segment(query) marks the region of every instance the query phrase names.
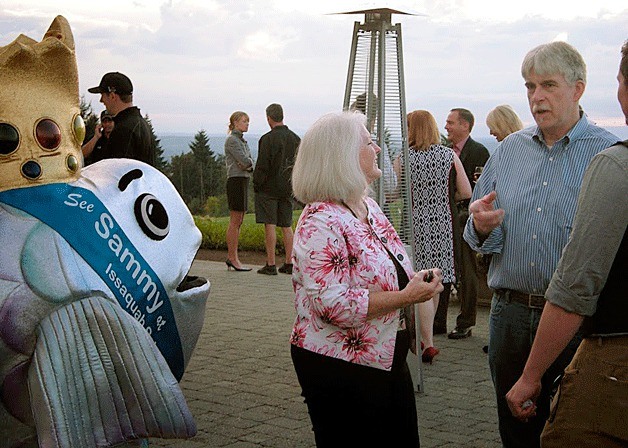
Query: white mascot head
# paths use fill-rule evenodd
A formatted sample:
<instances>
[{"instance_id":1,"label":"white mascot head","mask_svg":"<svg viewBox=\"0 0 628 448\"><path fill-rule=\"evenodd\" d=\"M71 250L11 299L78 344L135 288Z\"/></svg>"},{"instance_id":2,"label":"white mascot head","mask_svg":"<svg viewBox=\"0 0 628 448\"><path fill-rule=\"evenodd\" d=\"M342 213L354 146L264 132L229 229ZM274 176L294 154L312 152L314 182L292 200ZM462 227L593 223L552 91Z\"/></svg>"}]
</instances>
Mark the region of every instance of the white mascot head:
<instances>
[{"instance_id":1,"label":"white mascot head","mask_svg":"<svg viewBox=\"0 0 628 448\"><path fill-rule=\"evenodd\" d=\"M6 47L0 47L0 265L0 440L7 441L3 446L79 447L104 447L149 437L188 438L196 433L194 421L178 385L200 334L210 285L206 279L187 275L202 238L178 192L163 174L142 162L125 159L105 160L81 169L81 144L86 131L79 110L78 80L72 33L66 20L58 15L40 43L22 35Z\"/></svg>"}]
</instances>

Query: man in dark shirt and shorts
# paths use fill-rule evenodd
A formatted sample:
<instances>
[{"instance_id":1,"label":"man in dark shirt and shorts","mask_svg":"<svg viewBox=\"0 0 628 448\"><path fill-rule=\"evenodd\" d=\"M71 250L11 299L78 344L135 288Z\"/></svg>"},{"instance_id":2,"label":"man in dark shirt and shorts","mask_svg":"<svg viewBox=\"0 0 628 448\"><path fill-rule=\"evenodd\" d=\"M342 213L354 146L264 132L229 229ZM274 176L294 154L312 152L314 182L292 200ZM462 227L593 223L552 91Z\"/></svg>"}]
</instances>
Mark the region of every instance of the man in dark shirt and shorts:
<instances>
[{"instance_id":1,"label":"man in dark shirt and shorts","mask_svg":"<svg viewBox=\"0 0 628 448\"><path fill-rule=\"evenodd\" d=\"M140 109L133 105L133 87L130 79L122 73L116 72L110 72L103 76L98 86L88 89L89 93L101 93L100 101L114 117L115 127L111 134L107 145L106 158L130 158L142 161L155 167L156 157L152 142L152 134L148 122L141 116Z\"/></svg>"},{"instance_id":2,"label":"man in dark shirt and shorts","mask_svg":"<svg viewBox=\"0 0 628 448\"><path fill-rule=\"evenodd\" d=\"M293 241L292 220L292 191L291 182L292 168L300 140L298 136L283 124L283 110L280 104L271 104L266 109L267 121L272 130L260 138L258 157L253 175L253 180L255 195L255 206L256 222L265 224L265 245L267 256L267 264L256 272L267 275L277 275L277 271L288 274L292 274L292 245ZM277 270L275 263L276 233L277 225L282 229L285 251L285 263Z\"/></svg>"}]
</instances>

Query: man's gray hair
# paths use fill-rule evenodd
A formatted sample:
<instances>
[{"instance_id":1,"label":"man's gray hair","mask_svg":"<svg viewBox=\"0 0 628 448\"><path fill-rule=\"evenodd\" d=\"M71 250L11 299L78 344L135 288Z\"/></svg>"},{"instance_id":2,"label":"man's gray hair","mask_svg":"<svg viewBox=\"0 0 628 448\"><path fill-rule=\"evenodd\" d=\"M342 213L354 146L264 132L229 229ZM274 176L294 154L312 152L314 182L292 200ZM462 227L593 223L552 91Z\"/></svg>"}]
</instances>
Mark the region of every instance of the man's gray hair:
<instances>
[{"instance_id":1,"label":"man's gray hair","mask_svg":"<svg viewBox=\"0 0 628 448\"><path fill-rule=\"evenodd\" d=\"M524 79L527 79L533 69L536 74L543 75L561 74L569 84L574 84L578 81L583 81L586 85L586 65L580 53L572 46L566 42L558 41L541 45L536 47L527 53L522 64L521 73Z\"/></svg>"}]
</instances>

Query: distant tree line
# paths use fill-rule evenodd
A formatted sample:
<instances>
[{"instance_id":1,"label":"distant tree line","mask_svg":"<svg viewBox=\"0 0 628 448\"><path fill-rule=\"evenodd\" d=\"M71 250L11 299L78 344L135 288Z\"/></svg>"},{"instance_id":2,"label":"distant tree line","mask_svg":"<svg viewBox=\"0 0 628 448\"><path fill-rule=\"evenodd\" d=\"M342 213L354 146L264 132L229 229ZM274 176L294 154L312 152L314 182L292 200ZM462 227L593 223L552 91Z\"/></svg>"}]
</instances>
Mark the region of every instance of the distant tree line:
<instances>
[{"instance_id":1,"label":"distant tree line","mask_svg":"<svg viewBox=\"0 0 628 448\"><path fill-rule=\"evenodd\" d=\"M226 171L224 155L217 154L210 148L209 139L205 130L200 130L195 135L193 140L189 144L190 152L173 156L170 162L168 175L193 214L206 214L212 216L225 216L229 215L226 197L225 187Z\"/></svg>"},{"instance_id":2,"label":"distant tree line","mask_svg":"<svg viewBox=\"0 0 628 448\"><path fill-rule=\"evenodd\" d=\"M201 130L195 134L194 138L189 144L190 152L174 155L169 162L165 160L163 149L156 135L151 121L148 115L144 115L151 129L153 147L156 153L156 167L170 179L192 213L198 215L225 216L229 214L226 198L225 186L226 170L224 159L224 155L217 154L211 149L206 131ZM91 104L81 97L80 108L82 117L86 126L86 136L84 142L89 141L93 136L99 114L94 113Z\"/></svg>"}]
</instances>

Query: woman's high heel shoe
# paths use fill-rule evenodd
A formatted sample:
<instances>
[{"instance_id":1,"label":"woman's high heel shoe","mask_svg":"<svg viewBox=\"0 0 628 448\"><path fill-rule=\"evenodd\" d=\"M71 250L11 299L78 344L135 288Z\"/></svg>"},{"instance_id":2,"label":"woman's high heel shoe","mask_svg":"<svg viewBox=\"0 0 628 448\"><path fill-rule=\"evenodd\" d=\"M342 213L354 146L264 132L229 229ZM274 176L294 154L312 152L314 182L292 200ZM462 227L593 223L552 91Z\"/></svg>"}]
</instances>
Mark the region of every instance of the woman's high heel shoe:
<instances>
[{"instance_id":1,"label":"woman's high heel shoe","mask_svg":"<svg viewBox=\"0 0 628 448\"><path fill-rule=\"evenodd\" d=\"M233 264L231 260L227 259L225 263L226 263L228 270L231 270L232 268L236 271L244 272L246 271L250 271L253 269L251 268L238 267Z\"/></svg>"},{"instance_id":2,"label":"woman's high heel shoe","mask_svg":"<svg viewBox=\"0 0 628 448\"><path fill-rule=\"evenodd\" d=\"M422 356L422 362L432 364L433 362L434 357L440 353L439 349L438 349L434 347L428 347L423 351Z\"/></svg>"}]
</instances>

